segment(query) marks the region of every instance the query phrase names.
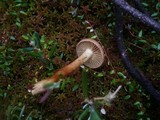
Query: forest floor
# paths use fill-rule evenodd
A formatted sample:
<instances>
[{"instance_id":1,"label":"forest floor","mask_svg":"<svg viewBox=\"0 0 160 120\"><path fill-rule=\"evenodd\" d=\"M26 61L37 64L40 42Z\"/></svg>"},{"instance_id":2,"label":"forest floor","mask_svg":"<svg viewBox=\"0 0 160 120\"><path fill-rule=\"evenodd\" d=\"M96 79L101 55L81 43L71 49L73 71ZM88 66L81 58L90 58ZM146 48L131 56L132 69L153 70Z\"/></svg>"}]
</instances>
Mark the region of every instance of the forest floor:
<instances>
[{"instance_id":1,"label":"forest floor","mask_svg":"<svg viewBox=\"0 0 160 120\"><path fill-rule=\"evenodd\" d=\"M29 2L0 2L0 83L0 118L11 120L15 120L21 116L21 112L23 112L21 119L27 120L36 119L45 120L78 119L83 110L83 102L84 100L82 91L82 67L77 70L63 82L59 89L54 89L52 93L44 103L40 104L39 99L42 95L37 95L33 96L28 90L34 83L50 76L58 69L61 68L71 62L76 58L76 45L82 38L94 38L103 44L106 52L106 60L104 64L101 68L94 70L88 69L87 78L89 81L89 98L104 96L111 90L115 90L119 85L123 86L117 95L111 106L103 106L106 111L106 115L101 115L102 119L117 120L122 120L149 119L157 120L160 114L160 109L143 89L127 72L124 67L119 56L117 45L115 39L115 34L114 30L115 25L113 5L109 3L97 1L89 3L87 2L82 2L78 7L66 0L58 2L54 1L49 2L35 2L34 0ZM151 78L154 85L158 90L160 90L158 78L160 81L160 63L160 53L150 48L149 44L156 42L158 35L154 34L151 38L151 32L144 26L137 22L133 22L132 18L125 15L126 21L124 20L125 32L126 43L132 62L142 70L147 77ZM145 45L141 39L149 39ZM133 26L132 30L127 29L129 24ZM142 37L140 30L144 29ZM36 47L32 42L37 42ZM136 37L138 33L141 38ZM128 24L125 22L128 20ZM135 43L136 39L138 42Z\"/></svg>"}]
</instances>

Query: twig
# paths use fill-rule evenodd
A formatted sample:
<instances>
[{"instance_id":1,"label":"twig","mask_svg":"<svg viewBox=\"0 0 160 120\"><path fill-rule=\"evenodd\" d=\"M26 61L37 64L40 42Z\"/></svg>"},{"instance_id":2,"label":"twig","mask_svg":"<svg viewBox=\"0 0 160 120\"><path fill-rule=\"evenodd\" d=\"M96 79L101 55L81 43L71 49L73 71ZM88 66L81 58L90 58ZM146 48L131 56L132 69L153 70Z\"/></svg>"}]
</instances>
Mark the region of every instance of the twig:
<instances>
[{"instance_id":1,"label":"twig","mask_svg":"<svg viewBox=\"0 0 160 120\"><path fill-rule=\"evenodd\" d=\"M131 6L124 0L112 0L113 3L119 7L124 11L128 13L133 16L133 17L137 19L141 22L147 25L153 29L154 30L160 33L160 23L157 22L147 15L139 11Z\"/></svg>"},{"instance_id":2,"label":"twig","mask_svg":"<svg viewBox=\"0 0 160 120\"><path fill-rule=\"evenodd\" d=\"M116 38L120 54L122 60L124 64L126 69L132 77L136 79L141 86L154 98L159 105L160 103L160 93L155 89L150 81L144 76L142 72L136 69L131 62L126 51L126 49L124 43L123 30L121 10L119 7L119 6L116 5L115 9L116 19L116 32L117 38ZM125 52L125 56L123 53ZM116 1L118 0L113 0ZM122 1L124 0L119 0ZM125 7L127 7L126 5Z\"/></svg>"},{"instance_id":3,"label":"twig","mask_svg":"<svg viewBox=\"0 0 160 120\"><path fill-rule=\"evenodd\" d=\"M141 12L148 16L149 16L149 14L143 7L140 1L141 0L133 0L134 3L136 8Z\"/></svg>"}]
</instances>

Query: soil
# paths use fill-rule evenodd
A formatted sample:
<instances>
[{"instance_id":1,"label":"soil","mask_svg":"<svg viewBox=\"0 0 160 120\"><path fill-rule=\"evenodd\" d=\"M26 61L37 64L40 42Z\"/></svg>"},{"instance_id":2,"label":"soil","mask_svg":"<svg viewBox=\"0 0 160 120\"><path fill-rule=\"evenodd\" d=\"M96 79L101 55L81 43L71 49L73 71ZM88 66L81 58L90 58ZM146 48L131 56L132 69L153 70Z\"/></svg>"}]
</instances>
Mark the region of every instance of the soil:
<instances>
[{"instance_id":1,"label":"soil","mask_svg":"<svg viewBox=\"0 0 160 120\"><path fill-rule=\"evenodd\" d=\"M11 110L16 109L13 113L19 115L19 108L22 108L25 104L24 117L21 119L26 119L29 114L32 114L32 119L51 120L78 119L78 117L83 110L82 108L84 100L82 90L82 69L80 68L75 71L72 75L65 79L67 81L64 88L54 90L45 103L40 104L39 99L42 95L33 96L27 91L34 83L50 76L58 69L73 61L77 57L75 49L76 45L81 39L95 36L95 33L90 31L87 27L93 27L101 42L105 48L106 54L106 61L101 68L94 70L89 69L87 73L89 82L89 97L92 98L106 95L111 89L114 90L120 85L124 85L110 107L106 106L105 107L107 114L101 118L105 119L112 120L133 120L142 118L145 119L149 118L155 120L157 120L160 114L159 108L154 101L150 97L126 71L120 59L114 34L114 11L112 3L103 4L99 0L90 3L85 0L78 5L65 0L63 1L50 0L38 1L31 0L27 5L23 5L19 7L13 7L19 3L9 2L0 2L0 12L0 51L4 59L0 58L0 66L2 62L5 66L0 72L0 118L9 119L14 118L11 114ZM145 49L150 52L145 52L129 43L134 42L135 36L131 36L136 33L138 28L136 26L133 31L125 29L127 31L125 35L127 47L133 50L130 54L131 59L136 66L143 70L146 76L151 79L154 86L160 91L160 87L159 58L159 53L151 49ZM33 36L35 32L39 34L40 37L44 36L44 42L41 41L43 57L32 55L35 54L42 54L37 50L30 52L21 52L20 49L31 47L30 42L23 37L23 35ZM122 73L128 78L124 79L117 75L118 71ZM50 57L50 52L55 44L54 54ZM149 43L153 40L156 41L157 36L149 38ZM142 106L136 107L135 102L140 102ZM148 47L148 45L137 44L143 48ZM26 11L26 15L20 13L19 11ZM103 73L103 76L95 76L99 73ZM134 25L139 27L139 23L135 22ZM77 84L78 86L77 90L73 90ZM147 39L150 35L143 36ZM141 111L145 114L138 115ZM17 25L20 19L20 27ZM109 74L114 70L115 74ZM86 19L90 24L85 23ZM146 35L150 31L145 31ZM6 65L5 61L6 61L10 64ZM146 26L141 25L142 29ZM126 99L127 94L130 98ZM126 15L126 19L130 19ZM130 42L129 39L133 39ZM47 48L44 47L46 44Z\"/></svg>"}]
</instances>

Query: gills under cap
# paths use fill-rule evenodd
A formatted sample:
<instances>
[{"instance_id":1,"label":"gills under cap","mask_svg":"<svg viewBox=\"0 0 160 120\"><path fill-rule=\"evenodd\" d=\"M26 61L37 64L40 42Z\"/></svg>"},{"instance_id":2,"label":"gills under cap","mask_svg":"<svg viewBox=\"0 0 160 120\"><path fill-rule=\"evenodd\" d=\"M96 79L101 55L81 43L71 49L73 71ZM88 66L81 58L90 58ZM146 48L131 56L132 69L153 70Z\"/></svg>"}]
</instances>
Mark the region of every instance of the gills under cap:
<instances>
[{"instance_id":1,"label":"gills under cap","mask_svg":"<svg viewBox=\"0 0 160 120\"><path fill-rule=\"evenodd\" d=\"M103 65L105 59L104 55L105 57L104 53L105 54L103 49L100 44L96 41L92 39L85 39L81 40L78 44L77 43L76 50L78 57L82 55L87 49L91 49L93 52L93 54L90 59L85 62L84 65L90 68L97 68Z\"/></svg>"}]
</instances>

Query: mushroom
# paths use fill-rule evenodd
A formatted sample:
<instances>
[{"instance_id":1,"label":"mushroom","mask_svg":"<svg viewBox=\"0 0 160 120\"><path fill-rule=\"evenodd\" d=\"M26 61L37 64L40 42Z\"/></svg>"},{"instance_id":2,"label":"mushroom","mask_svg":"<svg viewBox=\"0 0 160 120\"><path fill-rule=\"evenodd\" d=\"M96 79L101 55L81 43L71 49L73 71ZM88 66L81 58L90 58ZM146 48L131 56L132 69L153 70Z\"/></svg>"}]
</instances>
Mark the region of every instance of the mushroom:
<instances>
[{"instance_id":1,"label":"mushroom","mask_svg":"<svg viewBox=\"0 0 160 120\"><path fill-rule=\"evenodd\" d=\"M78 58L71 63L60 69L52 76L49 78L48 78L36 83L31 91L33 95L43 92L49 89L45 86L49 86L57 82L59 82L60 78L64 77L70 74L79 67L83 64L88 67L94 69L99 67L103 65L105 57L104 56L104 51L100 44L96 41L92 39L83 39L78 43L76 47L76 51L78 56Z\"/></svg>"}]
</instances>

